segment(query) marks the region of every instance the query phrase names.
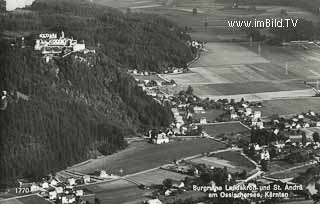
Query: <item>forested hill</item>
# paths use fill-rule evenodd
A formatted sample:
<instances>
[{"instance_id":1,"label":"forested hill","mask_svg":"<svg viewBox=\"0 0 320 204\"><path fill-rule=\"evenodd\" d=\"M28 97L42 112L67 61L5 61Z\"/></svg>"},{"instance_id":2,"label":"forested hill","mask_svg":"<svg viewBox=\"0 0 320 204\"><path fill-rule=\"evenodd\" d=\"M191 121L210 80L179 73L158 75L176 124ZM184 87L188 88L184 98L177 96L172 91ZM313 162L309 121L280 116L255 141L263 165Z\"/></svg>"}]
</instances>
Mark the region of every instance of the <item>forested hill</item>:
<instances>
[{"instance_id":1,"label":"forested hill","mask_svg":"<svg viewBox=\"0 0 320 204\"><path fill-rule=\"evenodd\" d=\"M173 118L168 108L160 106L151 97L147 96L138 88L134 79L125 73L128 67L137 66L147 70L158 70L168 65L181 66L191 58L191 52L184 42L185 35L173 24L156 16L130 13L124 14L115 10L78 1L62 0L47 0L36 2L27 10L11 13L1 16L1 28L3 32L0 42L0 90L7 90L9 94L8 107L4 110L0 110L0 182L2 187L7 184L11 184L15 179L23 177L40 177L47 173L56 171L94 156L97 151L106 154L111 153L125 147L124 137L132 135L147 128L165 126L169 125ZM96 49L96 53L87 55L73 54L65 58L54 59L47 64L41 54L33 50L34 38L38 33L47 31L58 32L63 29L67 35L82 40ZM15 41L14 36L26 36L26 48L21 48L19 38ZM82 61L77 57L84 57L87 61Z\"/></svg>"},{"instance_id":2,"label":"forested hill","mask_svg":"<svg viewBox=\"0 0 320 204\"><path fill-rule=\"evenodd\" d=\"M28 9L32 12L22 12L13 14L9 14L4 26L7 29L12 30L29 31L33 33L36 31L59 31L64 30L67 36L73 36L78 39L84 40L87 44L95 46L101 44L104 53L109 57L127 67L134 68L141 70L160 71L170 66L184 67L186 63L192 59L192 53L185 45L185 40L189 38L182 30L164 18L155 15L138 13L131 12L123 13L117 10L87 2L83 0L38 0Z\"/></svg>"}]
</instances>

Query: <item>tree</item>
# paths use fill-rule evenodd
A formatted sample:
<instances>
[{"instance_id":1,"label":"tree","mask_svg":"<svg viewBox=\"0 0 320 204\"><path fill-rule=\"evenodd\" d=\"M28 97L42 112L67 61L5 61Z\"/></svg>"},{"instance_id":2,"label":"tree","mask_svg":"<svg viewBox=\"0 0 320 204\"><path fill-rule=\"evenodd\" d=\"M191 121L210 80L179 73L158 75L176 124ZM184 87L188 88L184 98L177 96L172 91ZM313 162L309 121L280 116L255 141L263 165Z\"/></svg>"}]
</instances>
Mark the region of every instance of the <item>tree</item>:
<instances>
[{"instance_id":1,"label":"tree","mask_svg":"<svg viewBox=\"0 0 320 204\"><path fill-rule=\"evenodd\" d=\"M193 95L193 88L189 85L186 91L186 94L189 95Z\"/></svg>"},{"instance_id":2,"label":"tree","mask_svg":"<svg viewBox=\"0 0 320 204\"><path fill-rule=\"evenodd\" d=\"M320 136L318 132L314 132L312 136L313 136L314 143L315 142L320 142Z\"/></svg>"},{"instance_id":3,"label":"tree","mask_svg":"<svg viewBox=\"0 0 320 204\"><path fill-rule=\"evenodd\" d=\"M165 179L163 182L163 186L167 189L171 188L173 183L174 182L170 179Z\"/></svg>"},{"instance_id":4,"label":"tree","mask_svg":"<svg viewBox=\"0 0 320 204\"><path fill-rule=\"evenodd\" d=\"M307 142L307 140L306 133L304 132L302 132L302 145L305 146Z\"/></svg>"},{"instance_id":5,"label":"tree","mask_svg":"<svg viewBox=\"0 0 320 204\"><path fill-rule=\"evenodd\" d=\"M196 16L197 14L197 8L193 8L192 12L193 10L193 16Z\"/></svg>"},{"instance_id":6,"label":"tree","mask_svg":"<svg viewBox=\"0 0 320 204\"><path fill-rule=\"evenodd\" d=\"M264 171L268 171L268 161L266 160L261 160L261 169Z\"/></svg>"}]
</instances>

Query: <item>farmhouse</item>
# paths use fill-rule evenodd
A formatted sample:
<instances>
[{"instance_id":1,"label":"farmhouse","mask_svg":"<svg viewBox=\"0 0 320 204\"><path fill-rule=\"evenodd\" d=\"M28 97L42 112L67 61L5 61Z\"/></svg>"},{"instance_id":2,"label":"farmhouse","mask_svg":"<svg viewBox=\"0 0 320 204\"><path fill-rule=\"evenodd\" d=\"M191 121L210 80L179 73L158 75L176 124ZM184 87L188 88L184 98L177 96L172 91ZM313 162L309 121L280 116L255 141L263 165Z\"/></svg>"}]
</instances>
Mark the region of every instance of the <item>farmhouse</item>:
<instances>
[{"instance_id":1,"label":"farmhouse","mask_svg":"<svg viewBox=\"0 0 320 204\"><path fill-rule=\"evenodd\" d=\"M152 142L155 144L160 144L169 143L169 139L166 135L165 133L159 133L159 134L155 136L156 137L152 139Z\"/></svg>"},{"instance_id":2,"label":"farmhouse","mask_svg":"<svg viewBox=\"0 0 320 204\"><path fill-rule=\"evenodd\" d=\"M150 204L162 204L162 202L158 199L151 199L153 200L149 200L145 203Z\"/></svg>"},{"instance_id":3,"label":"farmhouse","mask_svg":"<svg viewBox=\"0 0 320 204\"><path fill-rule=\"evenodd\" d=\"M262 151L260 155L260 159L263 160L270 160L270 156L269 151L265 149L265 150Z\"/></svg>"}]
</instances>

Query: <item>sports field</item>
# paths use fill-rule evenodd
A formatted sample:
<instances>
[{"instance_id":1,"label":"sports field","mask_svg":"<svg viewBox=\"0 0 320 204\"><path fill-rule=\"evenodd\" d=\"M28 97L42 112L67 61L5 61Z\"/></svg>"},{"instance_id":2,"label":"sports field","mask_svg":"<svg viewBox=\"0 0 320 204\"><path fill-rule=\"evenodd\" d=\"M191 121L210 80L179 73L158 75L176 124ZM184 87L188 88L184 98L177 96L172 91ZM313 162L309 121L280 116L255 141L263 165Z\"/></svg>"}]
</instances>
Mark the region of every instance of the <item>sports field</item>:
<instances>
[{"instance_id":1,"label":"sports field","mask_svg":"<svg viewBox=\"0 0 320 204\"><path fill-rule=\"evenodd\" d=\"M75 167L70 168L70 170L83 173L92 173L98 170L105 169L108 173L119 174L120 169L124 170L123 171L123 175L131 174L157 167L170 163L176 159L180 159L191 156L206 152L214 151L216 150L225 148L225 145L216 141L210 139L202 138L203 139L198 139L179 141L172 142L168 144L157 145L144 142L137 143L133 143L126 149L122 151L109 156L103 157Z\"/></svg>"}]
</instances>

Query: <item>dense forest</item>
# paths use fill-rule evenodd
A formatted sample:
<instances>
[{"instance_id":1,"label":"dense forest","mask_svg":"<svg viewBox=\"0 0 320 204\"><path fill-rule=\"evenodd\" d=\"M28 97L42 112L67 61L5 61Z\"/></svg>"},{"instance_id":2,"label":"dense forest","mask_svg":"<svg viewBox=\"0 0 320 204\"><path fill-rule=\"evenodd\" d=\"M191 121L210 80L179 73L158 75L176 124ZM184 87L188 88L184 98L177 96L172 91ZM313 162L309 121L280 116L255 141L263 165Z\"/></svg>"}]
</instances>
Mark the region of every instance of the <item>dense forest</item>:
<instances>
[{"instance_id":1,"label":"dense forest","mask_svg":"<svg viewBox=\"0 0 320 204\"><path fill-rule=\"evenodd\" d=\"M8 107L4 110L0 110L0 183L1 187L11 184L18 178L26 177L37 179L48 173L61 169L94 156L99 152L105 154L109 154L125 147L124 137L133 135L148 128L166 126L172 122L172 115L168 107L164 107L158 104L150 97L145 95L137 85L134 79L126 73L127 69L132 67L144 70L160 71L169 66L184 66L192 57L191 50L186 46L185 41L188 37L175 25L157 16L137 13L125 13L109 8L79 0L39 0L27 9L11 12L1 16L0 63L0 90L8 90ZM73 54L65 58L56 58L47 63L40 53L33 50L35 38L39 32L60 32L61 30L79 40L85 40L86 44L95 49L96 54ZM25 36L25 48L21 47L21 38L16 36ZM79 56L88 59L86 63L77 60Z\"/></svg>"}]
</instances>

